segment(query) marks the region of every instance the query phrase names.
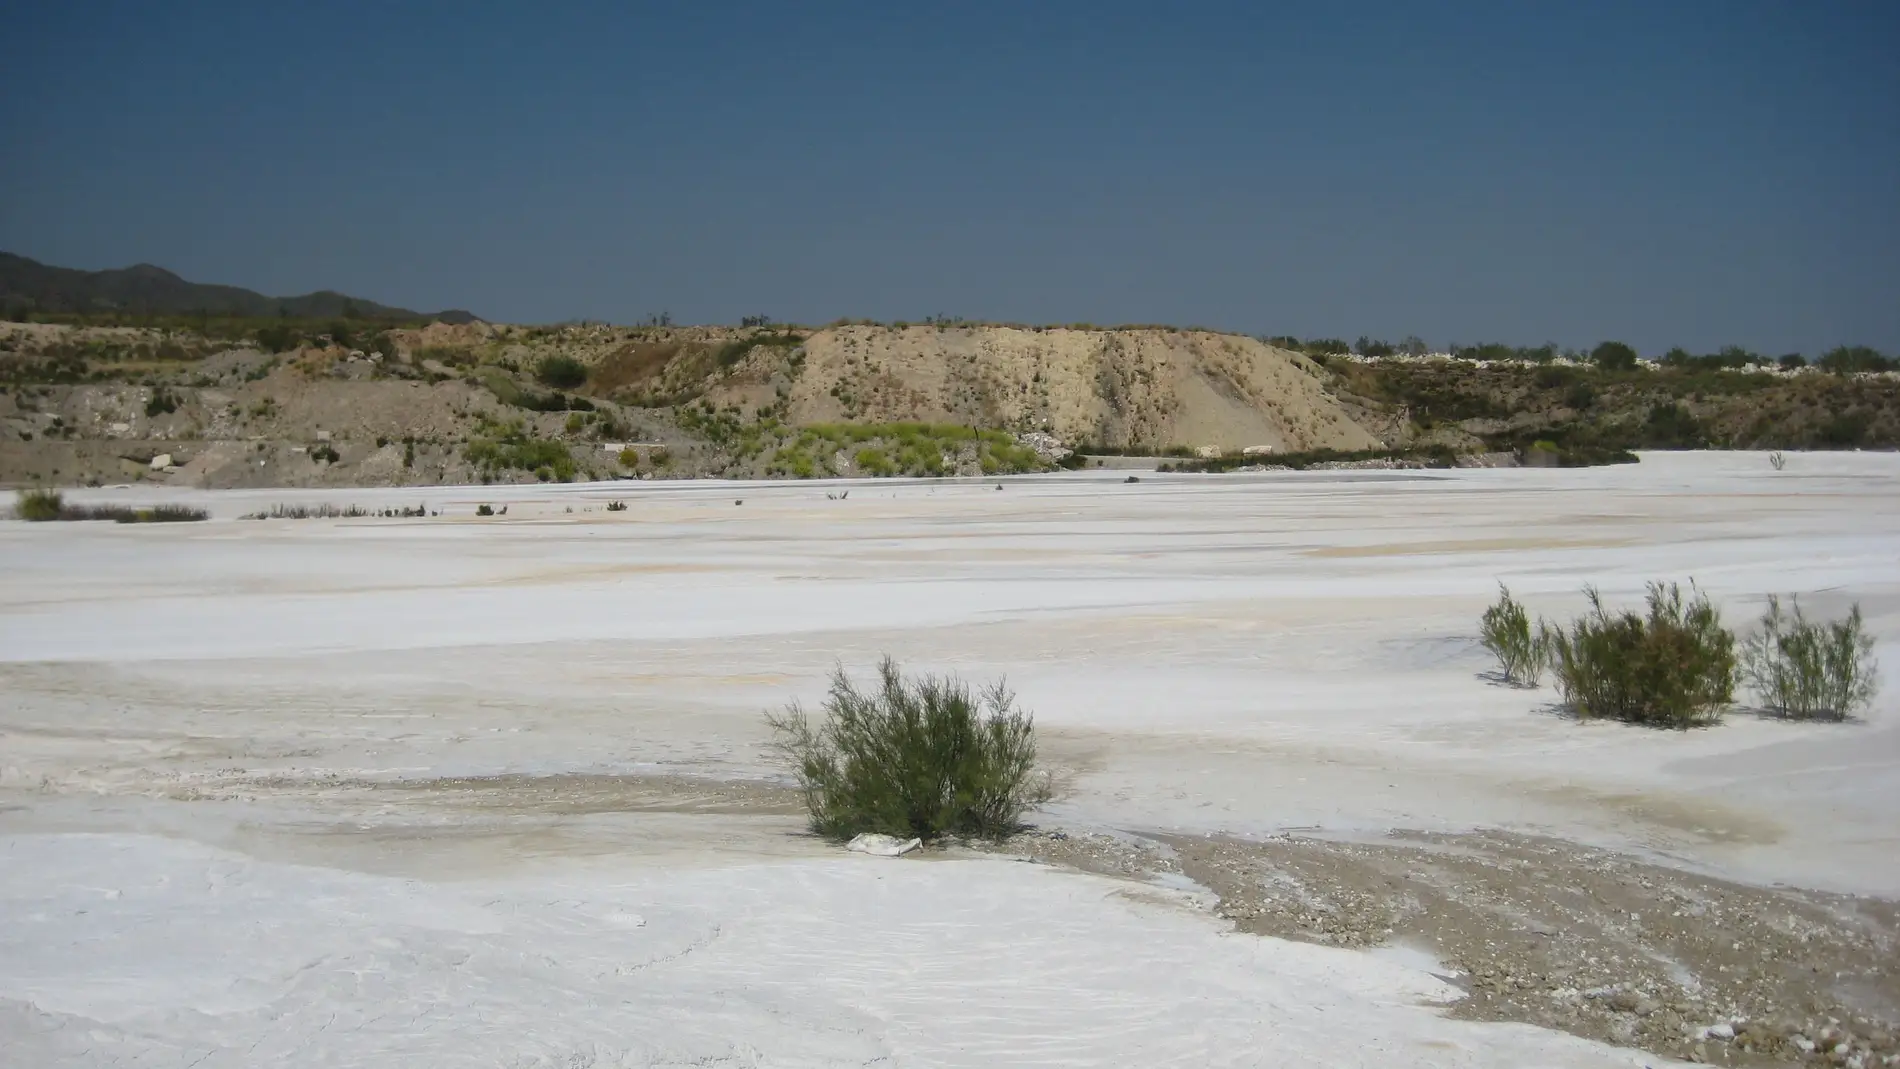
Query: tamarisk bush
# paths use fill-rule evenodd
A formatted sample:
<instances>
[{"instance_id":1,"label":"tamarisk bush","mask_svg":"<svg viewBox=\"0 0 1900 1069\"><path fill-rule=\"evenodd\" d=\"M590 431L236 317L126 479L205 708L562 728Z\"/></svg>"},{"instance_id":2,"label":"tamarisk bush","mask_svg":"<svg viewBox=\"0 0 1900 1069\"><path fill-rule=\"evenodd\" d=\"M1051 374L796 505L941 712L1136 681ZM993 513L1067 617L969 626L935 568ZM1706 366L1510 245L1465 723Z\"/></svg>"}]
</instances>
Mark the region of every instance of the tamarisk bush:
<instances>
[{"instance_id":1,"label":"tamarisk bush","mask_svg":"<svg viewBox=\"0 0 1900 1069\"><path fill-rule=\"evenodd\" d=\"M1544 624L1539 629L1550 650L1549 661L1561 696L1581 719L1605 717L1631 723L1682 728L1715 721L1732 701L1736 678L1735 639L1708 598L1692 586L1688 600L1676 584L1651 583L1648 587L1646 614L1607 611L1596 588L1585 588L1591 610L1566 629Z\"/></svg>"},{"instance_id":2,"label":"tamarisk bush","mask_svg":"<svg viewBox=\"0 0 1900 1069\"><path fill-rule=\"evenodd\" d=\"M1480 634L1482 643L1498 660L1503 678L1511 684L1535 686L1539 681L1548 655L1542 632L1533 635L1529 616L1523 605L1512 597L1507 587L1500 583L1498 602L1485 611L1481 619Z\"/></svg>"},{"instance_id":3,"label":"tamarisk bush","mask_svg":"<svg viewBox=\"0 0 1900 1069\"><path fill-rule=\"evenodd\" d=\"M880 663L875 686L861 690L840 667L834 674L821 717L815 720L797 705L766 718L776 752L789 766L805 796L814 832L843 839L865 832L932 839L947 835L998 837L1019 829L1021 814L1050 797L1046 778L1035 773L1036 743L1032 716L1015 708L1013 695L999 682L975 694L956 677L906 677L888 656Z\"/></svg>"},{"instance_id":4,"label":"tamarisk bush","mask_svg":"<svg viewBox=\"0 0 1900 1069\"><path fill-rule=\"evenodd\" d=\"M1871 701L1877 685L1872 637L1864 633L1860 608L1857 603L1843 621L1820 623L1807 621L1796 599L1791 597L1786 613L1778 596L1770 595L1760 630L1744 641L1741 674L1765 709L1792 719L1842 720Z\"/></svg>"}]
</instances>

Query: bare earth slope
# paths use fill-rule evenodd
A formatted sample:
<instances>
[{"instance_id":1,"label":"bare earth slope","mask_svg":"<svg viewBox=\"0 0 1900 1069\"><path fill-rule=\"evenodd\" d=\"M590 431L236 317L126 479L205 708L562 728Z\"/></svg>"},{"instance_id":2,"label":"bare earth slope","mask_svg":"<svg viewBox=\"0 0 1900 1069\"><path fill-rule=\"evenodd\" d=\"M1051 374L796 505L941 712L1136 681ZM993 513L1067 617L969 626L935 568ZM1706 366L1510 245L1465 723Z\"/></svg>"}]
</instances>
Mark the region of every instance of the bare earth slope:
<instances>
[{"instance_id":1,"label":"bare earth slope","mask_svg":"<svg viewBox=\"0 0 1900 1069\"><path fill-rule=\"evenodd\" d=\"M1065 441L1097 443L1118 448L1188 445L1234 449L1268 445L1279 451L1325 448L1348 450L1378 447L1378 439L1346 417L1305 358L1246 337L1194 331L1037 329L1001 327L919 328L847 327L824 330L807 339L805 368L791 394L790 418L795 423L858 419L877 422L910 419L1047 430Z\"/></svg>"}]
</instances>

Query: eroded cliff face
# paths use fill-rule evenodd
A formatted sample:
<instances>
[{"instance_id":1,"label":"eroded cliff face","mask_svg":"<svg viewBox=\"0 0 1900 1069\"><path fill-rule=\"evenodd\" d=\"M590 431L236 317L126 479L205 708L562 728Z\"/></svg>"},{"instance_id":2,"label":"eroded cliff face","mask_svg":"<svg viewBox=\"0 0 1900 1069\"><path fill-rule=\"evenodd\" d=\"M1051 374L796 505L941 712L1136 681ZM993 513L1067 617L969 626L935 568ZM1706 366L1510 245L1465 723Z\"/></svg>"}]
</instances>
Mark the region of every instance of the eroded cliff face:
<instances>
[{"instance_id":1,"label":"eroded cliff face","mask_svg":"<svg viewBox=\"0 0 1900 1069\"><path fill-rule=\"evenodd\" d=\"M1241 336L1151 329L1104 330L921 326L904 328L842 327L817 332L805 340L802 366L790 385L786 418L792 423L916 420L1049 432L1066 441L1126 448L1270 446L1278 450L1375 448L1379 443L1373 434L1353 421L1326 389L1320 375L1306 358Z\"/></svg>"}]
</instances>

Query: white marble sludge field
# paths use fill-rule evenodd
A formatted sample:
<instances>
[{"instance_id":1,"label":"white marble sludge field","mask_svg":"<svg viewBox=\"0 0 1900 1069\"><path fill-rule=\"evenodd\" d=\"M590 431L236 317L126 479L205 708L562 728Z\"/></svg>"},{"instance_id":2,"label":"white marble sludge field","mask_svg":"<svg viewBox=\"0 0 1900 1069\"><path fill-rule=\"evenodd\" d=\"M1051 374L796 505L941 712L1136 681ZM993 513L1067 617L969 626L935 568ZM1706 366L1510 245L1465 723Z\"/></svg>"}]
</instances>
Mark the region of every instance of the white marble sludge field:
<instances>
[{"instance_id":1,"label":"white marble sludge field","mask_svg":"<svg viewBox=\"0 0 1900 1069\"><path fill-rule=\"evenodd\" d=\"M1660 1059L1526 1026L1454 1021L1440 1009L1458 990L1397 956L1297 944L1230 932L1191 886L1148 886L967 853L868 859L806 837L797 814L695 797L690 782L771 778L761 711L820 697L834 663L862 672L887 652L911 668L1007 680L1037 719L1061 793L1036 821L1065 827L1253 837L1296 828L1343 836L1492 827L1572 839L1746 881L1895 896L1900 877L1900 455L1796 455L1777 473L1760 454L1647 454L1642 465L1577 471L1320 472L1218 477L1082 474L992 482L839 484L660 484L289 492L79 491L75 500L202 503L211 522L169 525L0 523L0 1066L746 1066L1251 1065L1628 1066ZM1802 725L1736 712L1717 728L1676 734L1564 719L1553 694L1494 685L1474 629L1501 579L1535 612L1568 618L1592 582L1615 604L1638 602L1645 580L1694 580L1745 630L1770 592L1797 593L1812 614L1863 607L1889 682L1861 722ZM237 520L278 502L431 507L428 519Z\"/></svg>"}]
</instances>

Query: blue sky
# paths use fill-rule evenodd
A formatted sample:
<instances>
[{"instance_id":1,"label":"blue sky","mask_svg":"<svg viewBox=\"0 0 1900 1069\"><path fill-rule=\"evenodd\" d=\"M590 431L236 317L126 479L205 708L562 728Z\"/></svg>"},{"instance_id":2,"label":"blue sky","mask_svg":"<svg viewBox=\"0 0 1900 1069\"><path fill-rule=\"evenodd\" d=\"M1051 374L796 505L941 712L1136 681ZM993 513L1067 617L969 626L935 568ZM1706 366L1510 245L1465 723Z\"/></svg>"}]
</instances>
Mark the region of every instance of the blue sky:
<instances>
[{"instance_id":1,"label":"blue sky","mask_svg":"<svg viewBox=\"0 0 1900 1069\"><path fill-rule=\"evenodd\" d=\"M70 0L12 9L0 102L0 248L59 265L98 268L153 261L187 276L287 295L326 287L416 308L467 307L495 320L635 319L665 309L678 321L951 316L1037 322L1172 322L1259 333L1586 345L1613 336L1654 354L1672 345L1814 352L1845 341L1900 348L1900 3L1719 1L1461 4L803 3L109 4Z\"/></svg>"}]
</instances>

